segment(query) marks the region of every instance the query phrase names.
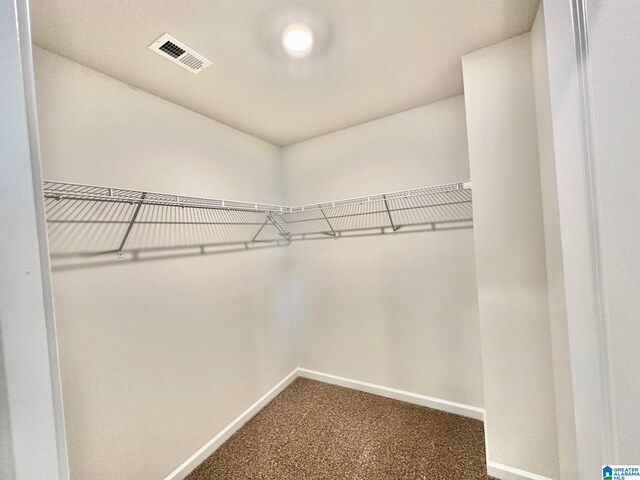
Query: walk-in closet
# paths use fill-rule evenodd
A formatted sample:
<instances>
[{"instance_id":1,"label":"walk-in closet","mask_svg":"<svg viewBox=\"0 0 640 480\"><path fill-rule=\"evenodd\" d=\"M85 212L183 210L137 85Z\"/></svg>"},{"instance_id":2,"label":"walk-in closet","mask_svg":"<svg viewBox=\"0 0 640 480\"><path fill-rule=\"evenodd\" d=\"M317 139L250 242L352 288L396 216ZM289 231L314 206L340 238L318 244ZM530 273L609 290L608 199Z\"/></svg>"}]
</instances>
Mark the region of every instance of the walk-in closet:
<instances>
[{"instance_id":1,"label":"walk-in closet","mask_svg":"<svg viewBox=\"0 0 640 480\"><path fill-rule=\"evenodd\" d=\"M622 59L637 50L638 7L633 1L573 0L183 0L15 0L0 7L4 58L3 149L1 220L3 232L0 310L0 391L1 459L0 477L9 480L521 480L586 480L640 461L638 429L638 307L637 192L638 113L637 63Z\"/></svg>"}]
</instances>

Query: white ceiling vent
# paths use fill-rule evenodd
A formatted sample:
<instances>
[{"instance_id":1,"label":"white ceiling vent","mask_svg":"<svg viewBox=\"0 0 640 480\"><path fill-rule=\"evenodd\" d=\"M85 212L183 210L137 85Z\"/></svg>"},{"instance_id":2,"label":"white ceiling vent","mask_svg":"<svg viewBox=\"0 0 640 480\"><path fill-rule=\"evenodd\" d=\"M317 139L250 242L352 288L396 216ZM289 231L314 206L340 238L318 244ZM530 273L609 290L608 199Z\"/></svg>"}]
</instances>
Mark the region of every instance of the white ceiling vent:
<instances>
[{"instance_id":1,"label":"white ceiling vent","mask_svg":"<svg viewBox=\"0 0 640 480\"><path fill-rule=\"evenodd\" d=\"M188 70L195 74L200 72L212 64L210 61L181 42L166 33L165 33L150 45L149 48L157 53Z\"/></svg>"}]
</instances>

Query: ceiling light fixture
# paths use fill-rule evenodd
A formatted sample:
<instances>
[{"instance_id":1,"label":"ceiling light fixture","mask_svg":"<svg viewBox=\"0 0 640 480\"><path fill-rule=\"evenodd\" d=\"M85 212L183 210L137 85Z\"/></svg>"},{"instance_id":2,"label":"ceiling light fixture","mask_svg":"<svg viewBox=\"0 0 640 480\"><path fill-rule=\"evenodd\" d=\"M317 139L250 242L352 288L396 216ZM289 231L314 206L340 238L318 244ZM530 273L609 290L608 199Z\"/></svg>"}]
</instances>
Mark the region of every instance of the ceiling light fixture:
<instances>
[{"instance_id":1,"label":"ceiling light fixture","mask_svg":"<svg viewBox=\"0 0 640 480\"><path fill-rule=\"evenodd\" d=\"M313 34L310 28L303 24L291 24L282 32L282 44L285 50L290 56L297 57L303 57L309 54L313 47L314 41Z\"/></svg>"}]
</instances>

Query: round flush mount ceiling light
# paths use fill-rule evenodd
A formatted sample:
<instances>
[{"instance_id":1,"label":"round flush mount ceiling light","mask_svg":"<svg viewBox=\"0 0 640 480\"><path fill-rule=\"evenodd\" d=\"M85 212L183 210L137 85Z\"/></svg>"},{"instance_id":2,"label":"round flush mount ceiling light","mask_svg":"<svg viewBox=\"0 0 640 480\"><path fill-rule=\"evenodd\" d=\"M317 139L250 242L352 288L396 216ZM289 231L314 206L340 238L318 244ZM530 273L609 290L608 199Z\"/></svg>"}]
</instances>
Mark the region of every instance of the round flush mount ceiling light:
<instances>
[{"instance_id":1,"label":"round flush mount ceiling light","mask_svg":"<svg viewBox=\"0 0 640 480\"><path fill-rule=\"evenodd\" d=\"M303 24L291 24L282 32L282 44L285 50L290 56L297 57L303 57L309 54L313 47L314 40L312 31L309 27Z\"/></svg>"}]
</instances>

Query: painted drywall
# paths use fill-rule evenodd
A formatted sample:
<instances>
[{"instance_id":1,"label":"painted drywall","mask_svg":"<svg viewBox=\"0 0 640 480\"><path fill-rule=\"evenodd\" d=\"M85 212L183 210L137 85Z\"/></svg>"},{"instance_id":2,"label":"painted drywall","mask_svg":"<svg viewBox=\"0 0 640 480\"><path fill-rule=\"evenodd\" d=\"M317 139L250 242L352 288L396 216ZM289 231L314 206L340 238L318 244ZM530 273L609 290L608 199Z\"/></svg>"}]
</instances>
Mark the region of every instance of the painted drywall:
<instances>
[{"instance_id":1,"label":"painted drywall","mask_svg":"<svg viewBox=\"0 0 640 480\"><path fill-rule=\"evenodd\" d=\"M538 144L530 41L528 33L463 57L463 65L470 164L474 195L474 231L482 349L488 461L551 478L558 478L558 466L554 384L545 257L545 243L538 155Z\"/></svg>"},{"instance_id":2,"label":"painted drywall","mask_svg":"<svg viewBox=\"0 0 640 480\"><path fill-rule=\"evenodd\" d=\"M478 407L483 407L481 362L472 229L293 243L289 248L290 287L294 304L297 352L300 367ZM283 155L287 204L300 204L468 180L469 172L463 97L459 96L283 148Z\"/></svg>"},{"instance_id":3,"label":"painted drywall","mask_svg":"<svg viewBox=\"0 0 640 480\"><path fill-rule=\"evenodd\" d=\"M568 480L578 478L577 465L574 411L564 284L564 277L554 147L551 106L547 59L547 50L544 20L544 9L541 3L530 34L531 44L533 81L535 98L541 189L544 226L550 328L552 344L557 431L560 474L559 478Z\"/></svg>"},{"instance_id":4,"label":"painted drywall","mask_svg":"<svg viewBox=\"0 0 640 480\"><path fill-rule=\"evenodd\" d=\"M640 223L637 218L640 207L640 165L638 161L640 153L640 66L637 61L640 51L640 3L632 0L622 0L615 2L587 0L589 54L593 124L594 166L593 176L597 184L597 201L601 259L604 314L607 328L610 358L610 386L613 402L614 424L618 451L613 453L613 461L623 464L637 463L640 450L640 430L638 426L638 406L640 402L640 296L638 292L640 285Z\"/></svg>"},{"instance_id":5,"label":"painted drywall","mask_svg":"<svg viewBox=\"0 0 640 480\"><path fill-rule=\"evenodd\" d=\"M190 257L52 272L72 478L97 480L164 478L296 367L290 343L290 328L284 310L279 272L284 272L284 249L267 249L236 254ZM279 202L281 198L280 149L44 50L34 49L44 177L48 179L214 197Z\"/></svg>"}]
</instances>

